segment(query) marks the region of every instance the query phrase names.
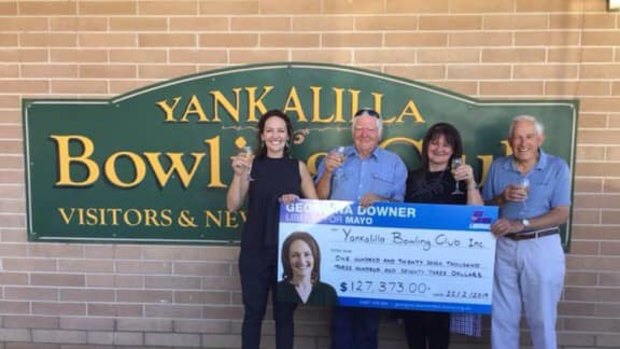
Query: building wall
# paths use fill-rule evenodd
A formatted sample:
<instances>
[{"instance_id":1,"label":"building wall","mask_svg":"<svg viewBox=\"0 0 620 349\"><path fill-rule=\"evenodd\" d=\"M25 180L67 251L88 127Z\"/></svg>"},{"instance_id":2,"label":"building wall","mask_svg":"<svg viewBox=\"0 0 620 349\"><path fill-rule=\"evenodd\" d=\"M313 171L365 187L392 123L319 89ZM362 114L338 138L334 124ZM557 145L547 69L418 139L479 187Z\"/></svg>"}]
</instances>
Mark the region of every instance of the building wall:
<instances>
[{"instance_id":1,"label":"building wall","mask_svg":"<svg viewBox=\"0 0 620 349\"><path fill-rule=\"evenodd\" d=\"M579 118L572 249L567 258L567 276L558 324L561 348L620 348L620 103L620 32L617 13L607 13L605 0L318 0L32 1L0 1L0 342L0 348L52 348L89 348L123 346L235 348L240 346L241 307L235 247L28 243L26 237L21 99L25 97L106 98L166 79L227 66L276 61L301 61L324 62L361 67L437 85L477 98L553 99L579 98L582 106ZM329 311L302 308L297 314L297 348L327 348ZM381 329L381 348L404 348L402 329L395 320L386 319ZM456 348L488 348L488 323L483 339L458 338ZM267 347L273 347L273 325L268 321L265 331Z\"/></svg>"}]
</instances>

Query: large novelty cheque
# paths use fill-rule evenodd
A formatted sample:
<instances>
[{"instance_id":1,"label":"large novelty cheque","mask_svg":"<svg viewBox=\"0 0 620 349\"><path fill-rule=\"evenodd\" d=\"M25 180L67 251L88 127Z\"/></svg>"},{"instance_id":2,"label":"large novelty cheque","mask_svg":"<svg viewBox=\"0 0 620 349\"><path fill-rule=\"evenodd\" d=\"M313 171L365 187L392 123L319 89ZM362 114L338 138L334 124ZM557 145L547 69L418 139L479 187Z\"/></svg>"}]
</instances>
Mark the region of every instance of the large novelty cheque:
<instances>
[{"instance_id":1,"label":"large novelty cheque","mask_svg":"<svg viewBox=\"0 0 620 349\"><path fill-rule=\"evenodd\" d=\"M318 245L318 256L313 256L313 260L320 262L320 283L330 285L337 293L339 305L347 306L490 314L494 268L495 239L490 232L490 223L497 219L497 207L487 206L378 203L365 208L354 202L339 201L299 200L287 205L281 205L279 232L279 260L284 262L282 247L286 238L296 232L305 232L312 236ZM278 275L283 275L283 267L280 262Z\"/></svg>"}]
</instances>

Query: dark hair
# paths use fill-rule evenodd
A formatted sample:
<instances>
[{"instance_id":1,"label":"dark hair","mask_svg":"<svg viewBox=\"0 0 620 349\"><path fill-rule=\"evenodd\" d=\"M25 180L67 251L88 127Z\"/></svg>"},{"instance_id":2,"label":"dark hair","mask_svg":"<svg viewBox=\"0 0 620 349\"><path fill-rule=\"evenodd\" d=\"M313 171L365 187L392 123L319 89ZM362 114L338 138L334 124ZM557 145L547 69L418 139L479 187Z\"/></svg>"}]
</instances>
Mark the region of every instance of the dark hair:
<instances>
[{"instance_id":1,"label":"dark hair","mask_svg":"<svg viewBox=\"0 0 620 349\"><path fill-rule=\"evenodd\" d=\"M256 157L265 157L267 153L266 148L262 141L261 136L264 131L266 122L269 118L274 117L278 117L284 121L286 126L287 134L289 141L287 141L284 150L284 157L288 157L290 154L290 148L289 144L293 137L293 131L292 124L290 120L286 114L279 110L275 109L268 111L262 115L258 123L257 143L257 148L255 152Z\"/></svg>"},{"instance_id":2,"label":"dark hair","mask_svg":"<svg viewBox=\"0 0 620 349\"><path fill-rule=\"evenodd\" d=\"M318 244L312 235L306 232L297 231L288 236L285 240L282 246L281 261L284 269L282 277L287 281L292 279L292 269L289 258L290 248L294 241L300 240L304 242L309 246L313 256L313 269L311 273L311 281L313 284L320 281L320 259L321 261L320 250Z\"/></svg>"},{"instance_id":3,"label":"dark hair","mask_svg":"<svg viewBox=\"0 0 620 349\"><path fill-rule=\"evenodd\" d=\"M461 157L463 153L463 148L461 136L457 129L452 125L448 123L436 123L429 128L424 137L423 141L421 157L422 161L422 167L425 171L429 171L429 166L428 149L430 142L442 135L443 135L447 143L451 146L453 153L450 160L455 157ZM447 166L450 167L451 163Z\"/></svg>"}]
</instances>

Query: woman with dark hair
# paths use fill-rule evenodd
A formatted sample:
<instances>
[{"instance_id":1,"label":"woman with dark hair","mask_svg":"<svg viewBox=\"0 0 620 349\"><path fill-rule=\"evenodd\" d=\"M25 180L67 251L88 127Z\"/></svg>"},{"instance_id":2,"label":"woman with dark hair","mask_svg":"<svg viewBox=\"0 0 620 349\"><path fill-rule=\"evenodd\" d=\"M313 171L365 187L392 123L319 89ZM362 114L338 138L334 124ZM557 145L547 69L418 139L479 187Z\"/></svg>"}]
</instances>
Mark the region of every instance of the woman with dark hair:
<instances>
[{"instance_id":1,"label":"woman with dark hair","mask_svg":"<svg viewBox=\"0 0 620 349\"><path fill-rule=\"evenodd\" d=\"M276 329L276 349L292 349L294 336L293 314L297 304L277 301L276 285L279 203L287 204L302 196L311 199L317 198L312 179L306 166L303 162L289 157L292 134L292 125L287 115L278 110L270 110L261 116L258 125L257 144L259 145L254 157L247 154L241 154L231 157L234 175L227 194L227 208L231 211L239 210L248 195L248 215L242 234L239 267L244 308L244 316L242 328L242 349L259 349L262 323L265 314L269 291L272 290L273 315Z\"/></svg>"},{"instance_id":2,"label":"woman with dark hair","mask_svg":"<svg viewBox=\"0 0 620 349\"><path fill-rule=\"evenodd\" d=\"M319 246L313 236L306 232L294 232L286 238L282 246L281 260L283 267L283 280L278 283L278 294L281 300L312 305L330 306L336 304L337 300L337 294L334 288L330 285L320 281L320 264L321 258Z\"/></svg>"},{"instance_id":3,"label":"woman with dark hair","mask_svg":"<svg viewBox=\"0 0 620 349\"><path fill-rule=\"evenodd\" d=\"M421 155L421 167L408 173L406 189L405 202L416 203L484 205L483 201L477 187L472 167L462 162L463 148L461 137L457 129L449 123L437 123L430 127L424 136ZM443 312L406 311L401 314L404 321L405 332L410 349L447 349L449 345L451 314ZM469 314L453 314L453 323L462 328L458 333L473 334L479 332L480 324L480 316Z\"/></svg>"}]
</instances>

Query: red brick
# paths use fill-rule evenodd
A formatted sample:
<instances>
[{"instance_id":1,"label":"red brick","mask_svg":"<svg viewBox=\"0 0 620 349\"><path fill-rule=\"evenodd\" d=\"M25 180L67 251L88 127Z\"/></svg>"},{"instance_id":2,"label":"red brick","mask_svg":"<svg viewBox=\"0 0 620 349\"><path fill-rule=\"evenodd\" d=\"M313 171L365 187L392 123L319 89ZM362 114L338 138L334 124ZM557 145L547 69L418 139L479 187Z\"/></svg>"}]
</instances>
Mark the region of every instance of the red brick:
<instances>
[{"instance_id":1,"label":"red brick","mask_svg":"<svg viewBox=\"0 0 620 349\"><path fill-rule=\"evenodd\" d=\"M298 34L300 33L282 34L281 33L275 34L264 33L260 35L260 43L261 47L280 47L284 48L291 47L289 48L309 47L313 48L315 47L319 47L320 41L320 36L317 34Z\"/></svg>"},{"instance_id":2,"label":"red brick","mask_svg":"<svg viewBox=\"0 0 620 349\"><path fill-rule=\"evenodd\" d=\"M483 18L483 29L498 30L498 29L521 30L536 30L534 29L542 30L547 29L548 23L548 17L544 14L526 14L518 13L508 14L498 13L496 14L485 14Z\"/></svg>"},{"instance_id":3,"label":"red brick","mask_svg":"<svg viewBox=\"0 0 620 349\"><path fill-rule=\"evenodd\" d=\"M209 319L229 319L231 320L240 318L243 314L243 309L239 306L204 306L204 313L209 315Z\"/></svg>"},{"instance_id":4,"label":"red brick","mask_svg":"<svg viewBox=\"0 0 620 349\"><path fill-rule=\"evenodd\" d=\"M515 45L520 46L524 45L531 46L572 46L579 45L580 39L580 31L543 31L545 32L536 31L534 32L518 32L514 34L514 41Z\"/></svg>"},{"instance_id":5,"label":"red brick","mask_svg":"<svg viewBox=\"0 0 620 349\"><path fill-rule=\"evenodd\" d=\"M151 290L117 290L117 301L127 303L172 303L173 299L173 291Z\"/></svg>"},{"instance_id":6,"label":"red brick","mask_svg":"<svg viewBox=\"0 0 620 349\"><path fill-rule=\"evenodd\" d=\"M0 3L0 13L1 13L6 16L15 15L17 15L17 2L18 1L14 0L12 1L8 1Z\"/></svg>"},{"instance_id":7,"label":"red brick","mask_svg":"<svg viewBox=\"0 0 620 349\"><path fill-rule=\"evenodd\" d=\"M581 9L581 5L577 2L573 1L559 0L548 0L540 2L539 1L523 0L516 0L516 12L567 12L576 11Z\"/></svg>"},{"instance_id":8,"label":"red brick","mask_svg":"<svg viewBox=\"0 0 620 349\"><path fill-rule=\"evenodd\" d=\"M69 343L77 344L82 343L86 343L86 331L74 331L52 330L32 330L32 339L34 342L57 343L62 343L66 344Z\"/></svg>"},{"instance_id":9,"label":"red brick","mask_svg":"<svg viewBox=\"0 0 620 349\"><path fill-rule=\"evenodd\" d=\"M608 257L590 256L576 256L568 255L567 262L567 269L577 271L614 271L620 269L620 261Z\"/></svg>"},{"instance_id":10,"label":"red brick","mask_svg":"<svg viewBox=\"0 0 620 349\"><path fill-rule=\"evenodd\" d=\"M595 311L595 304L591 303L565 302L559 303L558 312L559 316L590 316L594 315Z\"/></svg>"},{"instance_id":11,"label":"red brick","mask_svg":"<svg viewBox=\"0 0 620 349\"><path fill-rule=\"evenodd\" d=\"M29 246L30 254L32 257L61 258L82 257L83 250L81 246L77 245L51 244L33 244Z\"/></svg>"},{"instance_id":12,"label":"red brick","mask_svg":"<svg viewBox=\"0 0 620 349\"><path fill-rule=\"evenodd\" d=\"M329 14L377 14L383 12L383 2L379 1L369 0L332 0L323 3L322 12Z\"/></svg>"},{"instance_id":13,"label":"red brick","mask_svg":"<svg viewBox=\"0 0 620 349\"><path fill-rule=\"evenodd\" d=\"M91 304L87 304L87 312L89 316L102 316L125 317L139 317L143 316L143 309L142 305L134 304L136 305L128 304L104 303L95 303Z\"/></svg>"},{"instance_id":14,"label":"red brick","mask_svg":"<svg viewBox=\"0 0 620 349\"><path fill-rule=\"evenodd\" d=\"M30 287L5 287L4 294L4 299L26 300L30 301L39 300L46 300L53 301L58 300L58 290L54 288Z\"/></svg>"},{"instance_id":15,"label":"red brick","mask_svg":"<svg viewBox=\"0 0 620 349\"><path fill-rule=\"evenodd\" d=\"M387 33L385 36L385 46L391 47L392 46L417 47L429 47L447 46L448 42L448 35L444 33ZM369 45L372 46L380 46L378 45ZM376 39L380 39L380 35L379 37Z\"/></svg>"},{"instance_id":16,"label":"red brick","mask_svg":"<svg viewBox=\"0 0 620 349\"><path fill-rule=\"evenodd\" d=\"M148 274L172 274L172 263L167 261L158 262L144 261L121 261L115 261L115 269L116 273L122 274L126 273L147 275Z\"/></svg>"},{"instance_id":17,"label":"red brick","mask_svg":"<svg viewBox=\"0 0 620 349\"><path fill-rule=\"evenodd\" d=\"M46 16L53 15L77 15L77 2L61 1L21 1L17 3L19 7L18 9L20 15L42 15Z\"/></svg>"},{"instance_id":18,"label":"red brick","mask_svg":"<svg viewBox=\"0 0 620 349\"><path fill-rule=\"evenodd\" d=\"M399 14L410 13L445 13L449 11L449 6L450 0L438 0L434 1L420 0L412 0L408 1L394 0L386 0L386 13L395 13Z\"/></svg>"},{"instance_id":19,"label":"red brick","mask_svg":"<svg viewBox=\"0 0 620 349\"><path fill-rule=\"evenodd\" d=\"M172 331L173 321L170 319L148 319L142 318L138 319L124 318L118 318L117 321L117 330L122 331L128 331L151 332L168 332Z\"/></svg>"},{"instance_id":20,"label":"red brick","mask_svg":"<svg viewBox=\"0 0 620 349\"><path fill-rule=\"evenodd\" d=\"M20 46L25 47L38 47L42 46L59 47L69 47L77 45L77 36L74 34L52 33L21 33L20 36Z\"/></svg>"},{"instance_id":21,"label":"red brick","mask_svg":"<svg viewBox=\"0 0 620 349\"><path fill-rule=\"evenodd\" d=\"M414 15L394 16L396 15L381 15L376 14L369 16L358 16L354 18L354 28L359 31L385 31L408 30L417 30L419 23L418 17ZM317 18L313 20L316 25L315 30L319 29L323 31L338 30L351 30L349 18L347 17L339 17L335 18L326 17L324 21ZM295 25L300 20L296 18L294 24L294 30L300 30ZM312 19L308 18L309 23Z\"/></svg>"},{"instance_id":22,"label":"red brick","mask_svg":"<svg viewBox=\"0 0 620 349\"><path fill-rule=\"evenodd\" d=\"M137 77L137 70L136 66L132 65L93 65L90 64L86 65L79 65L79 76L82 78L133 78Z\"/></svg>"},{"instance_id":23,"label":"red brick","mask_svg":"<svg viewBox=\"0 0 620 349\"><path fill-rule=\"evenodd\" d=\"M63 93L76 94L103 94L107 93L107 85L106 81L100 80L52 80L51 92L55 94Z\"/></svg>"},{"instance_id":24,"label":"red brick","mask_svg":"<svg viewBox=\"0 0 620 349\"><path fill-rule=\"evenodd\" d=\"M207 263L185 262L175 262L173 268L174 274L179 275L211 276L230 276L232 271L229 263Z\"/></svg>"},{"instance_id":25,"label":"red brick","mask_svg":"<svg viewBox=\"0 0 620 349\"><path fill-rule=\"evenodd\" d=\"M64 272L83 272L94 273L113 272L114 268L113 261L109 260L108 261L96 260L82 260L77 259L73 260L58 260L58 270Z\"/></svg>"},{"instance_id":26,"label":"red brick","mask_svg":"<svg viewBox=\"0 0 620 349\"><path fill-rule=\"evenodd\" d=\"M478 63L480 54L479 49L451 49L419 49L417 55L417 61L420 63L432 63L436 64L443 63ZM463 66L453 66L457 69ZM448 67L449 71L453 67Z\"/></svg>"},{"instance_id":27,"label":"red brick","mask_svg":"<svg viewBox=\"0 0 620 349\"><path fill-rule=\"evenodd\" d=\"M0 62L18 62L22 63L29 62L47 62L48 53L46 49L12 49L4 47L0 52ZM0 36L0 42L1 40L1 34Z\"/></svg>"},{"instance_id":28,"label":"red brick","mask_svg":"<svg viewBox=\"0 0 620 349\"><path fill-rule=\"evenodd\" d=\"M85 279L84 275L70 274L54 274L33 273L31 276L31 285L36 286L50 286L81 287L85 286Z\"/></svg>"},{"instance_id":29,"label":"red brick","mask_svg":"<svg viewBox=\"0 0 620 349\"><path fill-rule=\"evenodd\" d=\"M194 305L178 305L156 304L144 304L145 317L158 318L201 318L203 313L201 308ZM209 318L219 318L217 317L209 316Z\"/></svg>"},{"instance_id":30,"label":"red brick","mask_svg":"<svg viewBox=\"0 0 620 349\"><path fill-rule=\"evenodd\" d=\"M316 14L321 13L321 2L313 0L298 0L291 2L287 2L286 6L279 0L262 0L258 2L258 9L261 14L271 15L276 14ZM330 6L326 3L323 3L323 6ZM326 8L322 10L329 13Z\"/></svg>"},{"instance_id":31,"label":"red brick","mask_svg":"<svg viewBox=\"0 0 620 349\"><path fill-rule=\"evenodd\" d=\"M231 303L230 294L229 292L218 292L196 291L174 291L174 303L179 304L207 304L216 305L229 304Z\"/></svg>"},{"instance_id":32,"label":"red brick","mask_svg":"<svg viewBox=\"0 0 620 349\"><path fill-rule=\"evenodd\" d=\"M69 302L111 302L115 301L115 291L112 289L105 290L101 289L60 289L60 301Z\"/></svg>"},{"instance_id":33,"label":"red brick","mask_svg":"<svg viewBox=\"0 0 620 349\"><path fill-rule=\"evenodd\" d=\"M77 71L77 66L73 65L40 65L22 65L21 70L22 77L31 78L77 78L78 74Z\"/></svg>"},{"instance_id":34,"label":"red brick","mask_svg":"<svg viewBox=\"0 0 620 349\"><path fill-rule=\"evenodd\" d=\"M195 32L222 31L227 31L229 27L229 19L222 17L206 17L202 16L200 17L181 17L177 18L173 17L169 18L170 26L170 31L177 32L182 32L186 31Z\"/></svg>"},{"instance_id":35,"label":"red brick","mask_svg":"<svg viewBox=\"0 0 620 349\"><path fill-rule=\"evenodd\" d=\"M146 345L176 346L177 347L200 347L201 340L201 336L198 334L170 334L146 333L144 341Z\"/></svg>"},{"instance_id":36,"label":"red brick","mask_svg":"<svg viewBox=\"0 0 620 349\"><path fill-rule=\"evenodd\" d=\"M0 93L16 93L41 94L49 92L49 84L47 80L3 80L2 84L0 84Z\"/></svg>"},{"instance_id":37,"label":"red brick","mask_svg":"<svg viewBox=\"0 0 620 349\"><path fill-rule=\"evenodd\" d=\"M107 48L116 47L134 47L138 46L138 35L134 33L89 33L85 34L78 34L78 41L80 46L85 47L103 47Z\"/></svg>"},{"instance_id":38,"label":"red brick","mask_svg":"<svg viewBox=\"0 0 620 349\"><path fill-rule=\"evenodd\" d=\"M43 21L39 18L35 17L16 17L12 18L8 17L3 17L0 23L0 31L5 33L10 32L38 31L45 31L48 29L47 22ZM0 15L6 16L6 13L0 10Z\"/></svg>"},{"instance_id":39,"label":"red brick","mask_svg":"<svg viewBox=\"0 0 620 349\"><path fill-rule=\"evenodd\" d=\"M288 50L284 49L264 49L230 49L230 54L229 63L234 64L243 64L262 63L278 61L286 61L288 58Z\"/></svg>"},{"instance_id":40,"label":"red brick","mask_svg":"<svg viewBox=\"0 0 620 349\"><path fill-rule=\"evenodd\" d=\"M85 63L108 62L108 51L103 49L87 49L82 48L78 49L50 49L50 60L53 62L64 62Z\"/></svg>"},{"instance_id":41,"label":"red brick","mask_svg":"<svg viewBox=\"0 0 620 349\"><path fill-rule=\"evenodd\" d=\"M201 278L199 277L168 276L164 275L159 275L155 276L145 276L145 287L148 289L201 289Z\"/></svg>"},{"instance_id":42,"label":"red brick","mask_svg":"<svg viewBox=\"0 0 620 349\"><path fill-rule=\"evenodd\" d=\"M613 319L593 318L595 317L589 318L582 317L578 318L569 318L565 319L564 324L565 330L571 331L588 332L616 332L620 331L620 321Z\"/></svg>"},{"instance_id":43,"label":"red brick","mask_svg":"<svg viewBox=\"0 0 620 349\"><path fill-rule=\"evenodd\" d=\"M173 18L182 15L196 15L198 12L198 2L196 1L177 0L173 2L167 1L140 1L138 4L138 13L141 15L161 15Z\"/></svg>"},{"instance_id":44,"label":"red brick","mask_svg":"<svg viewBox=\"0 0 620 349\"><path fill-rule=\"evenodd\" d=\"M174 321L174 332L184 333L185 332L191 333L216 334L230 333L231 331L230 325L228 321L208 320L190 320L180 319Z\"/></svg>"},{"instance_id":45,"label":"red brick","mask_svg":"<svg viewBox=\"0 0 620 349\"><path fill-rule=\"evenodd\" d=\"M92 32L93 31L108 31L108 20L104 17L89 17L81 15L77 17L53 17L49 18L51 31L67 31L71 32L86 31Z\"/></svg>"},{"instance_id":46,"label":"red brick","mask_svg":"<svg viewBox=\"0 0 620 349\"><path fill-rule=\"evenodd\" d=\"M143 18L129 17L114 17L110 19L110 31L134 31L138 32L161 31L166 31L168 26L166 18L151 18L147 17Z\"/></svg>"},{"instance_id":47,"label":"red brick","mask_svg":"<svg viewBox=\"0 0 620 349\"><path fill-rule=\"evenodd\" d=\"M620 243L616 242L606 242L601 244L601 255L618 256L620 255ZM613 220L613 224L617 224L620 220L617 216L618 216L618 212L615 212L616 217ZM603 224L608 224L605 218L605 214L609 212L604 212L603 220ZM620 262L619 260L617 266L620 267Z\"/></svg>"},{"instance_id":48,"label":"red brick","mask_svg":"<svg viewBox=\"0 0 620 349\"><path fill-rule=\"evenodd\" d=\"M30 306L28 301L21 302L17 301L8 301L2 300L0 303L0 311L3 315L6 314L28 314L30 311Z\"/></svg>"},{"instance_id":49,"label":"red brick","mask_svg":"<svg viewBox=\"0 0 620 349\"><path fill-rule=\"evenodd\" d=\"M600 285L603 286L607 286L616 287L620 286L620 275L617 271L617 270L611 273L600 273L599 275ZM612 243L615 244L617 249L618 244L619 243ZM602 244L603 246L606 244ZM616 256L618 255L616 252Z\"/></svg>"},{"instance_id":50,"label":"red brick","mask_svg":"<svg viewBox=\"0 0 620 349\"><path fill-rule=\"evenodd\" d=\"M224 49L169 49L169 57L170 63L213 63L226 64L228 61L228 52Z\"/></svg>"},{"instance_id":51,"label":"red brick","mask_svg":"<svg viewBox=\"0 0 620 349\"><path fill-rule=\"evenodd\" d=\"M319 16L295 16L292 20L292 28L293 32L319 31L323 32L327 32L350 31L354 29L354 25L357 29L358 22L355 21L353 17L349 17L325 15ZM361 23L366 23L363 21L377 21L377 15L369 18L367 17L360 18L357 20ZM367 30L365 29L359 28L362 30ZM381 21L382 24L385 21Z\"/></svg>"},{"instance_id":52,"label":"red brick","mask_svg":"<svg viewBox=\"0 0 620 349\"><path fill-rule=\"evenodd\" d=\"M211 15L222 14L230 16L234 15L238 15L259 14L259 2L254 0L242 1L234 1L226 0L216 1L209 0L205 1L199 1L199 15ZM261 10L260 13L268 14Z\"/></svg>"},{"instance_id":53,"label":"red brick","mask_svg":"<svg viewBox=\"0 0 620 349\"><path fill-rule=\"evenodd\" d=\"M115 328L115 320L112 318L95 318L73 317L62 317L60 320L60 328L68 330L78 330L113 331Z\"/></svg>"},{"instance_id":54,"label":"red brick","mask_svg":"<svg viewBox=\"0 0 620 349\"><path fill-rule=\"evenodd\" d=\"M16 315L12 316L8 315L5 315L3 321L4 328L25 328L48 329L55 329L59 328L59 318L55 317L41 316L22 316Z\"/></svg>"},{"instance_id":55,"label":"red brick","mask_svg":"<svg viewBox=\"0 0 620 349\"><path fill-rule=\"evenodd\" d=\"M395 49L391 48L377 49L367 49L361 48L354 51L354 61L359 64L360 63L391 63L414 62L416 58L416 51L411 49Z\"/></svg>"},{"instance_id":56,"label":"red brick","mask_svg":"<svg viewBox=\"0 0 620 349\"><path fill-rule=\"evenodd\" d=\"M88 1L86 2L80 2L78 7L80 15L133 15L137 14L137 9L138 3L131 1Z\"/></svg>"},{"instance_id":57,"label":"red brick","mask_svg":"<svg viewBox=\"0 0 620 349\"><path fill-rule=\"evenodd\" d=\"M29 281L28 278L28 274L24 273L16 273L6 272L2 271L4 272L0 272L0 284L4 286L6 285L17 286L24 285L28 285Z\"/></svg>"},{"instance_id":58,"label":"red brick","mask_svg":"<svg viewBox=\"0 0 620 349\"><path fill-rule=\"evenodd\" d=\"M452 30L450 31L473 30L480 30L482 26L482 16L454 16L444 15L442 16L421 16L419 22L419 30L428 30L432 31L437 30L445 31Z\"/></svg>"},{"instance_id":59,"label":"red brick","mask_svg":"<svg viewBox=\"0 0 620 349\"><path fill-rule=\"evenodd\" d=\"M450 3L450 13L476 13L485 12L489 13L498 12L512 12L514 9L514 0L498 0L494 1L478 0L452 0Z\"/></svg>"}]
</instances>

